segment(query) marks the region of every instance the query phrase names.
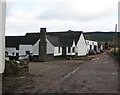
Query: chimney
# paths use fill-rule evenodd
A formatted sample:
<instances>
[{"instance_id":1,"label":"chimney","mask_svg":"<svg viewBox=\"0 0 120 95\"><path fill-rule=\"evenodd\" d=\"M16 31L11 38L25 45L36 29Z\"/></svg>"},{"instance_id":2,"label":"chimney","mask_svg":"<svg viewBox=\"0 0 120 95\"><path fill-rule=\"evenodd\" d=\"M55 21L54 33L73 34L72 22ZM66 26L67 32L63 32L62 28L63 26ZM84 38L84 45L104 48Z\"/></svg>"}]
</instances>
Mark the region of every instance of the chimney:
<instances>
[{"instance_id":1,"label":"chimney","mask_svg":"<svg viewBox=\"0 0 120 95\"><path fill-rule=\"evenodd\" d=\"M39 61L43 62L46 61L46 28L41 28L40 31L40 36L39 49Z\"/></svg>"}]
</instances>

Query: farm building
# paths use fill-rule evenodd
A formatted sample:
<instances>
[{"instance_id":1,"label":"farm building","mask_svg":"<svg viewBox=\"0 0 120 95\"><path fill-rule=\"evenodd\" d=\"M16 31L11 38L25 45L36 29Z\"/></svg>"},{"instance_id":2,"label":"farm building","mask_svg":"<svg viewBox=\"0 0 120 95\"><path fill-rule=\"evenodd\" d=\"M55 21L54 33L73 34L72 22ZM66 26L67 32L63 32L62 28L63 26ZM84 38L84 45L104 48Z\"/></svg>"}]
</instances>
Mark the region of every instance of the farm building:
<instances>
[{"instance_id":1,"label":"farm building","mask_svg":"<svg viewBox=\"0 0 120 95\"><path fill-rule=\"evenodd\" d=\"M80 56L84 56L88 54L91 49L95 50L96 52L98 49L98 42L89 40L85 40L84 36L82 31L74 31L70 30L62 32L46 32L46 28L42 28L41 27L40 32L34 33L26 33L26 35L24 36L6 36L6 56L7 56L12 59L17 58L22 59L26 58L27 55L31 56L33 59L38 61L39 60L45 61L47 58L51 58L59 56L65 57L66 56L73 56L75 55Z\"/></svg>"}]
</instances>

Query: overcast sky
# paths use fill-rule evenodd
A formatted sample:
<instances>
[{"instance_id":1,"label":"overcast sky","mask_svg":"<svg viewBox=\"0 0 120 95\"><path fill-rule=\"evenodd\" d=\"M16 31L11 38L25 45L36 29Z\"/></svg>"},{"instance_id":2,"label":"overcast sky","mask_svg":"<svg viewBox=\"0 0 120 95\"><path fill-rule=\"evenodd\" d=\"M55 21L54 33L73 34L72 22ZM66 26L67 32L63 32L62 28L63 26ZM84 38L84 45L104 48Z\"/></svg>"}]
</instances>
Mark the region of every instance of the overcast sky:
<instances>
[{"instance_id":1,"label":"overcast sky","mask_svg":"<svg viewBox=\"0 0 120 95\"><path fill-rule=\"evenodd\" d=\"M26 32L39 32L41 27L47 28L47 31L51 32L60 31L75 30L79 30L84 32L103 31L107 32L108 31L114 31L115 25L116 24L118 23L118 1L120 0L32 0L27 0L23 2L19 2L19 0L14 0L14 2L10 2L10 0L7 0L7 6L6 25L6 35L25 35Z\"/></svg>"}]
</instances>

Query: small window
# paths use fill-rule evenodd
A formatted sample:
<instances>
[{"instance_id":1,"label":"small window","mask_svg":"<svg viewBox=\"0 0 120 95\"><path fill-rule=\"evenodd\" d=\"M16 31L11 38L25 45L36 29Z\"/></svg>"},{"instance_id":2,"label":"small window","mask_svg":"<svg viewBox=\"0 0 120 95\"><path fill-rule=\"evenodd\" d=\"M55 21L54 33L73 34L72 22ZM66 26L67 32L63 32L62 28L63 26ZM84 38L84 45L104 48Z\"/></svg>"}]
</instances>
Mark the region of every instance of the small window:
<instances>
[{"instance_id":1,"label":"small window","mask_svg":"<svg viewBox=\"0 0 120 95\"><path fill-rule=\"evenodd\" d=\"M30 53L30 51L26 51L26 55L29 55Z\"/></svg>"},{"instance_id":2,"label":"small window","mask_svg":"<svg viewBox=\"0 0 120 95\"><path fill-rule=\"evenodd\" d=\"M72 52L71 51L71 48L69 46L68 48L68 53Z\"/></svg>"},{"instance_id":3,"label":"small window","mask_svg":"<svg viewBox=\"0 0 120 95\"><path fill-rule=\"evenodd\" d=\"M60 47L58 47L58 53L60 53Z\"/></svg>"},{"instance_id":4,"label":"small window","mask_svg":"<svg viewBox=\"0 0 120 95\"><path fill-rule=\"evenodd\" d=\"M19 56L19 53L16 53L16 56Z\"/></svg>"},{"instance_id":5,"label":"small window","mask_svg":"<svg viewBox=\"0 0 120 95\"><path fill-rule=\"evenodd\" d=\"M14 56L14 52L12 52L13 57Z\"/></svg>"},{"instance_id":6,"label":"small window","mask_svg":"<svg viewBox=\"0 0 120 95\"><path fill-rule=\"evenodd\" d=\"M73 54L75 51L75 47L73 47L72 50Z\"/></svg>"},{"instance_id":7,"label":"small window","mask_svg":"<svg viewBox=\"0 0 120 95\"><path fill-rule=\"evenodd\" d=\"M19 47L16 47L16 50L19 50Z\"/></svg>"},{"instance_id":8,"label":"small window","mask_svg":"<svg viewBox=\"0 0 120 95\"><path fill-rule=\"evenodd\" d=\"M90 45L90 50L92 50L92 45Z\"/></svg>"}]
</instances>

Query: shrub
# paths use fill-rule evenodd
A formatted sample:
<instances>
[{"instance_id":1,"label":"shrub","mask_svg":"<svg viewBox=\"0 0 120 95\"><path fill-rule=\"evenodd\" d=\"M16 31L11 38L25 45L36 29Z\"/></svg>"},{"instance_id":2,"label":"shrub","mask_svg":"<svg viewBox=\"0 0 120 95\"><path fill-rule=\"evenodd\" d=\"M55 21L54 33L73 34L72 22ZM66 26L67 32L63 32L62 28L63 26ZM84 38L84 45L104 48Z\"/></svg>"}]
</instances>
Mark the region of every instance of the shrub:
<instances>
[{"instance_id":1,"label":"shrub","mask_svg":"<svg viewBox=\"0 0 120 95\"><path fill-rule=\"evenodd\" d=\"M27 63L27 67L24 61L20 61L19 63L16 61L10 60L12 61L5 61L5 70L3 74L3 78L5 75L5 77L14 76L19 76L26 75L28 72L28 65Z\"/></svg>"},{"instance_id":2,"label":"shrub","mask_svg":"<svg viewBox=\"0 0 120 95\"><path fill-rule=\"evenodd\" d=\"M6 61L5 63L5 67L4 76L13 76L18 75L19 71L19 69L17 63L18 62L12 61Z\"/></svg>"}]
</instances>

